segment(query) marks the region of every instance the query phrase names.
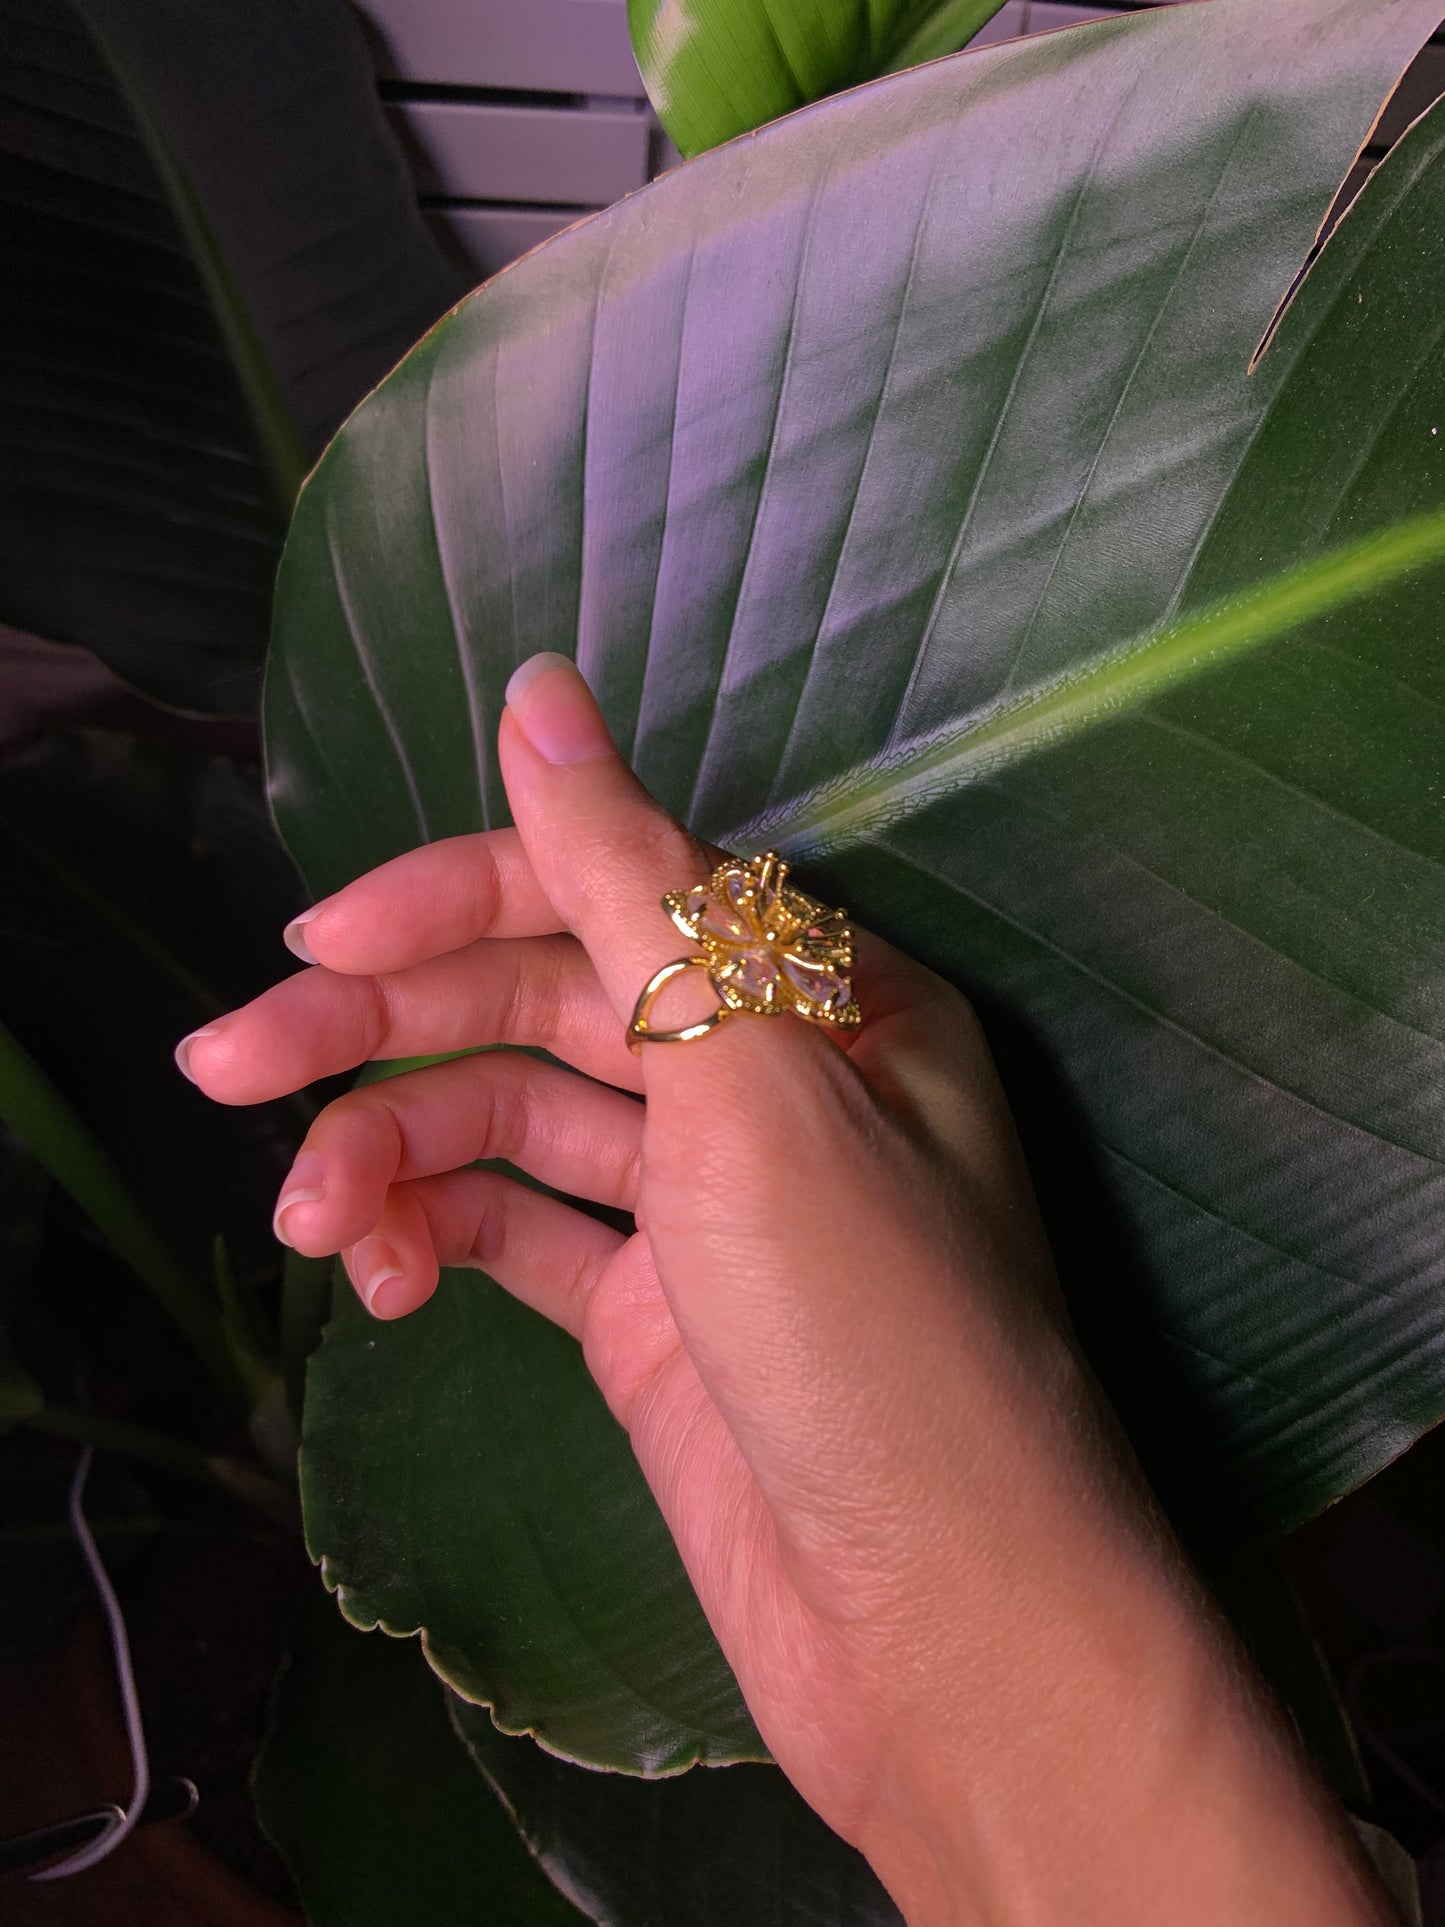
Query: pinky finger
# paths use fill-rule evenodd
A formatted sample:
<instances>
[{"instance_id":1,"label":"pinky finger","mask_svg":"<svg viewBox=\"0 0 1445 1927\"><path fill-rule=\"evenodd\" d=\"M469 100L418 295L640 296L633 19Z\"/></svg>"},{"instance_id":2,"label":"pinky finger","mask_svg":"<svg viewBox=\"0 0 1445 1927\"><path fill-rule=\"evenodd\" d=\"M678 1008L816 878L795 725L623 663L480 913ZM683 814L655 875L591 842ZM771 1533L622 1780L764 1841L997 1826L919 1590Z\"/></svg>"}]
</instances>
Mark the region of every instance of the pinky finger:
<instances>
[{"instance_id":1,"label":"pinky finger","mask_svg":"<svg viewBox=\"0 0 1445 1927\"><path fill-rule=\"evenodd\" d=\"M349 1277L369 1310L379 1319L396 1319L420 1307L435 1292L440 1267L482 1268L506 1290L576 1336L580 1336L584 1306L597 1277L625 1242L624 1235L571 1206L493 1171L465 1170L391 1186L382 1215L370 1234L342 1254Z\"/></svg>"}]
</instances>

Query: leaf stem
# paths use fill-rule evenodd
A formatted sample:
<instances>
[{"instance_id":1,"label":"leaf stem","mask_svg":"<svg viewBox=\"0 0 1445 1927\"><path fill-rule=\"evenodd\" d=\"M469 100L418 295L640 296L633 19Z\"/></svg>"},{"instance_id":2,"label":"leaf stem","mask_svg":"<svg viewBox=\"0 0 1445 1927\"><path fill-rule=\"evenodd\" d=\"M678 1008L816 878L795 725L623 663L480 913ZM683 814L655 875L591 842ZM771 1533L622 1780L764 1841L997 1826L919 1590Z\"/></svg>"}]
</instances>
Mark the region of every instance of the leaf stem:
<instances>
[{"instance_id":1,"label":"leaf stem","mask_svg":"<svg viewBox=\"0 0 1445 1927\"><path fill-rule=\"evenodd\" d=\"M219 1310L197 1284L133 1194L102 1145L31 1056L5 1026L0 1023L0 1118L94 1223L189 1342L230 1402L242 1413L249 1408L248 1390L229 1346Z\"/></svg>"},{"instance_id":2,"label":"leaf stem","mask_svg":"<svg viewBox=\"0 0 1445 1927\"><path fill-rule=\"evenodd\" d=\"M23 1422L31 1429L117 1454L211 1487L219 1487L290 1530L296 1531L300 1517L296 1496L260 1470L228 1455L209 1453L187 1441L89 1409L48 1402Z\"/></svg>"},{"instance_id":3,"label":"leaf stem","mask_svg":"<svg viewBox=\"0 0 1445 1927\"><path fill-rule=\"evenodd\" d=\"M209 298L213 314L244 397L282 521L287 522L309 465L300 435L240 285L224 255L200 199L167 132L155 114L128 57L84 0L76 0L77 9L132 115Z\"/></svg>"}]
</instances>

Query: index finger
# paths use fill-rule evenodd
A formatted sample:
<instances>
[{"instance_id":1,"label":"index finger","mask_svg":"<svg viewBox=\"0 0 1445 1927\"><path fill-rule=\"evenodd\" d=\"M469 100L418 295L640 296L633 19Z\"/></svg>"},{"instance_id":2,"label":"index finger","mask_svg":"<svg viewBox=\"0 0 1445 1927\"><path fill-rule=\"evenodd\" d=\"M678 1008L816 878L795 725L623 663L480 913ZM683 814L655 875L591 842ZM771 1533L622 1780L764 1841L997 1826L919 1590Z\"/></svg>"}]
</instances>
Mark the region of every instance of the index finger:
<instances>
[{"instance_id":1,"label":"index finger","mask_svg":"<svg viewBox=\"0 0 1445 1927\"><path fill-rule=\"evenodd\" d=\"M443 839L406 853L371 870L290 922L283 935L288 947L303 960L348 975L375 975L400 970L487 937L510 938L553 935L566 929L542 885L515 829L507 828Z\"/></svg>"}]
</instances>

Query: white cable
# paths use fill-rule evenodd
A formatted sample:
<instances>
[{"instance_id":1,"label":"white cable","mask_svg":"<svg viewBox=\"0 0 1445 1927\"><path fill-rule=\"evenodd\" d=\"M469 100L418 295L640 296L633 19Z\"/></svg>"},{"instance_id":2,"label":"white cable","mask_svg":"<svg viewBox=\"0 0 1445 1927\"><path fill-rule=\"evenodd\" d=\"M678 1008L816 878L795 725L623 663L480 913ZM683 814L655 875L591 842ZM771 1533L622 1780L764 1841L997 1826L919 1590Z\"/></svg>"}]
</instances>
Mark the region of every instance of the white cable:
<instances>
[{"instance_id":1,"label":"white cable","mask_svg":"<svg viewBox=\"0 0 1445 1927\"><path fill-rule=\"evenodd\" d=\"M81 1453L70 1487L69 1518L106 1616L131 1757L133 1776L132 1791L124 1813L97 1838L66 1859L30 1877L33 1881L47 1881L79 1873L107 1857L136 1826L150 1791L150 1770L128 1636L123 1613L84 1513L83 1498L94 1449L88 1444Z\"/></svg>"}]
</instances>

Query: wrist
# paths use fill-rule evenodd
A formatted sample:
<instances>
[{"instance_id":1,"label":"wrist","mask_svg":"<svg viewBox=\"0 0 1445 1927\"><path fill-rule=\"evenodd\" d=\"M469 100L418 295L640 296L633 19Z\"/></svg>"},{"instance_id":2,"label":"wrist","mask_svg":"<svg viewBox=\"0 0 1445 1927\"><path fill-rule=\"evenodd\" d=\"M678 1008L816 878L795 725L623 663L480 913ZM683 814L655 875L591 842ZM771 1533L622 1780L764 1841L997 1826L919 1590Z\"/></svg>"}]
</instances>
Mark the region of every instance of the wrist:
<instances>
[{"instance_id":1,"label":"wrist","mask_svg":"<svg viewBox=\"0 0 1445 1927\"><path fill-rule=\"evenodd\" d=\"M1214 1614L1195 1594L1182 1569L1122 1572L1112 1561L1096 1583L1076 1583L1058 1620L1030 1612L1030 1646L966 1668L970 1692L897 1738L859 1843L912 1927L1082 1927L1096 1921L1114 1927L1219 1927L1394 1927L1396 1916L1381 1894L1344 1819L1297 1753L1292 1737Z\"/></svg>"}]
</instances>

